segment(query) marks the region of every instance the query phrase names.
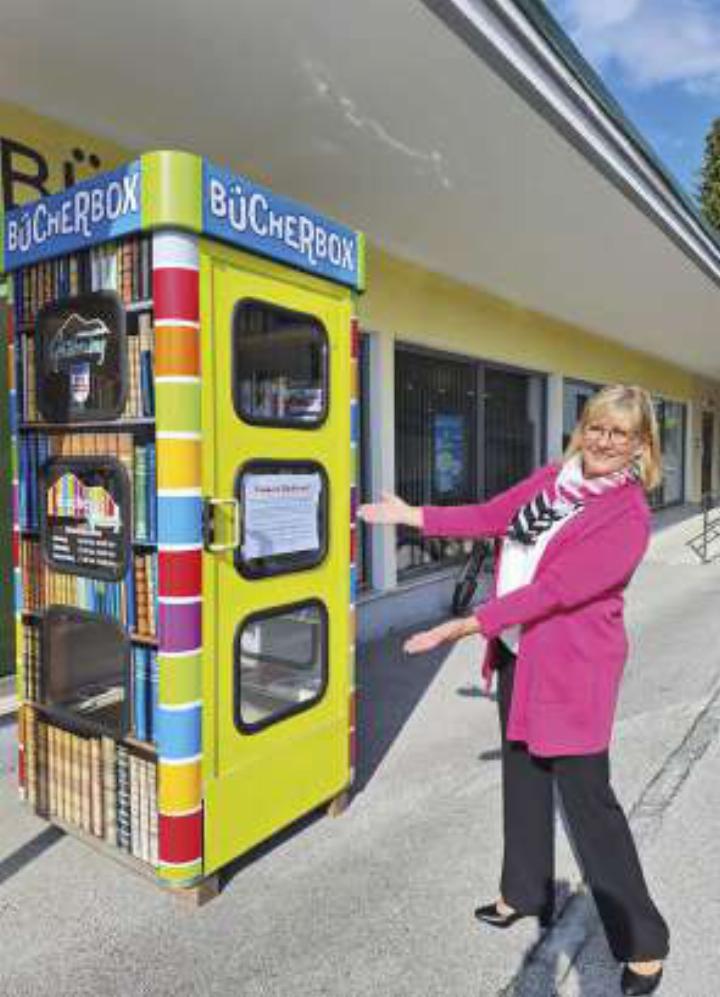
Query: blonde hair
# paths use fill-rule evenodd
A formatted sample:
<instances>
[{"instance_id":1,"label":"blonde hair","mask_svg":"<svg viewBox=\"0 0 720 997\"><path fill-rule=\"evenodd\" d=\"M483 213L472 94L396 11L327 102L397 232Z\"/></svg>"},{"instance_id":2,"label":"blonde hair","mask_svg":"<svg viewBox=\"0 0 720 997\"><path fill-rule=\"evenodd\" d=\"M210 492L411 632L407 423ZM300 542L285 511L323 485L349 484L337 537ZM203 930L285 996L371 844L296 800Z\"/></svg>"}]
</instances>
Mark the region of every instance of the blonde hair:
<instances>
[{"instance_id":1,"label":"blonde hair","mask_svg":"<svg viewBox=\"0 0 720 997\"><path fill-rule=\"evenodd\" d=\"M568 460L582 449L584 429L591 423L607 414L620 414L629 417L633 431L639 438L641 451L638 461L640 479L646 491L650 491L661 483L662 477L662 461L657 423L652 399L648 391L638 386L610 385L600 390L586 402L579 420L573 431L564 455L564 461Z\"/></svg>"}]
</instances>

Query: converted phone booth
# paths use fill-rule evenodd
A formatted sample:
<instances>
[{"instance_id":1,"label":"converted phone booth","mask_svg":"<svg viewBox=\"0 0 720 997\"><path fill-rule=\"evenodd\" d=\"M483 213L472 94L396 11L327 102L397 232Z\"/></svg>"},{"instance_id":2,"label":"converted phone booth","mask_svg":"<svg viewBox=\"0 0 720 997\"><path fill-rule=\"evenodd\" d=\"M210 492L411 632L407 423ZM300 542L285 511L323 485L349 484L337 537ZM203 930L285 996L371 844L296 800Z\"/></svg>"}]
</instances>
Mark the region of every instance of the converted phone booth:
<instances>
[{"instance_id":1,"label":"converted phone booth","mask_svg":"<svg viewBox=\"0 0 720 997\"><path fill-rule=\"evenodd\" d=\"M189 153L154 151L119 169L9 213L4 220L4 270L12 275L13 312L10 363L14 473L14 517L21 791L38 812L180 887L208 883L219 868L313 808L342 797L352 780L354 747L355 464L358 428L355 294L364 284L363 236Z\"/></svg>"}]
</instances>

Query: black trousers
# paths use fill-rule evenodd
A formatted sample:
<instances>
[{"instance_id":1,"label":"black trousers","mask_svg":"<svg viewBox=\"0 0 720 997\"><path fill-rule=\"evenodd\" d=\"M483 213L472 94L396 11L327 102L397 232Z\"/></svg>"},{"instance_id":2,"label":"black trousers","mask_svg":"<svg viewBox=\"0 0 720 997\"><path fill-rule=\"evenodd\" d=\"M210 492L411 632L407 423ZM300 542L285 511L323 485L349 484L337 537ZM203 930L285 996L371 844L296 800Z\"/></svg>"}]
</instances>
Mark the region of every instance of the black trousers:
<instances>
[{"instance_id":1,"label":"black trousers","mask_svg":"<svg viewBox=\"0 0 720 997\"><path fill-rule=\"evenodd\" d=\"M661 960L668 953L669 937L668 927L650 897L628 823L611 787L608 753L542 758L530 755L524 744L507 741L506 734L516 659L502 644L498 680L498 697L502 738L502 764L504 855L501 885L502 896L511 907L528 913L552 910L554 894L554 783L558 788L567 822L586 881L591 890L613 955L619 962Z\"/></svg>"}]
</instances>

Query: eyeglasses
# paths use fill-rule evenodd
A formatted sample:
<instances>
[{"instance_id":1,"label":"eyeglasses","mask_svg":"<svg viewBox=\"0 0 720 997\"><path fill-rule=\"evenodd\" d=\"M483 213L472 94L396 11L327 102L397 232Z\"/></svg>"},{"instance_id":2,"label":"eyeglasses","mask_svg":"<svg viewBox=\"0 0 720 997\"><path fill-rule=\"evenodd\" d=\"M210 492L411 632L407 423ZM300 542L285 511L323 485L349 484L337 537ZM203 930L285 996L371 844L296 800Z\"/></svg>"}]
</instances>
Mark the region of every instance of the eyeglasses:
<instances>
[{"instance_id":1,"label":"eyeglasses","mask_svg":"<svg viewBox=\"0 0 720 997\"><path fill-rule=\"evenodd\" d=\"M619 449L625 448L629 445L635 434L627 430L617 427L607 427L594 423L585 426L583 431L586 438L594 442L598 441L606 437L612 446Z\"/></svg>"}]
</instances>

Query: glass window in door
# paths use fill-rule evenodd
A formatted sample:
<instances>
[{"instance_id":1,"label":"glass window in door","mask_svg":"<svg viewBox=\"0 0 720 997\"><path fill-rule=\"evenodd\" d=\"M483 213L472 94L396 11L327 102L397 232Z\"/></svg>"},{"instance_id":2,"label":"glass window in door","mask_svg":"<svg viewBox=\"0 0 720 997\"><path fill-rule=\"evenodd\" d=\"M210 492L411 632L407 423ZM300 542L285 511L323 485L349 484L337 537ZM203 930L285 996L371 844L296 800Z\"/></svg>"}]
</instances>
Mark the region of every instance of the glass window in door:
<instances>
[{"instance_id":1,"label":"glass window in door","mask_svg":"<svg viewBox=\"0 0 720 997\"><path fill-rule=\"evenodd\" d=\"M263 728L281 718L307 709L323 696L327 683L328 655L328 615L325 606L318 599L252 614L242 622L236 635L234 652L235 664L235 724L242 730L252 732Z\"/></svg>"},{"instance_id":2,"label":"glass window in door","mask_svg":"<svg viewBox=\"0 0 720 997\"><path fill-rule=\"evenodd\" d=\"M232 389L235 410L240 418L253 424L314 428L324 423L328 409L328 338L323 324L315 317L262 301L246 299L238 302L234 310L232 328Z\"/></svg>"}]
</instances>

